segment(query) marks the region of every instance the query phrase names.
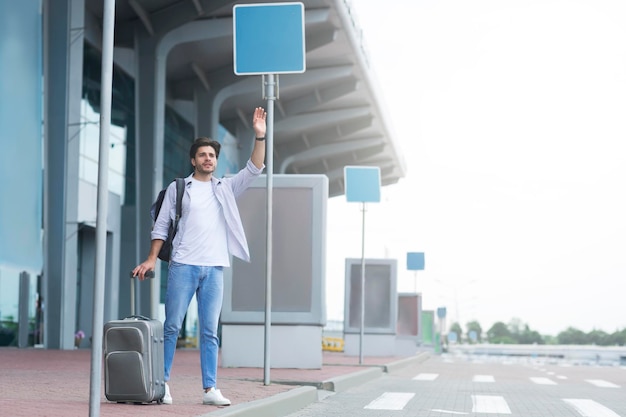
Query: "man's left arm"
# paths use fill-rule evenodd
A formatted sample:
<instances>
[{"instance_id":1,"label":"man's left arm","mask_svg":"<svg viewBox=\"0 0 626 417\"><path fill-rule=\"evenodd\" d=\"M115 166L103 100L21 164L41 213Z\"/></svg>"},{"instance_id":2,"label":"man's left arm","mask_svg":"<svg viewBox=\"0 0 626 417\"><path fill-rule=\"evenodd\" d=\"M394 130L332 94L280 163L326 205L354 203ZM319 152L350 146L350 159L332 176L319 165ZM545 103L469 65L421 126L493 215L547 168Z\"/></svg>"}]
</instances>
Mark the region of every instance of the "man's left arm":
<instances>
[{"instance_id":1,"label":"man's left arm","mask_svg":"<svg viewBox=\"0 0 626 417\"><path fill-rule=\"evenodd\" d=\"M261 169L264 167L264 163L266 150L266 143L265 139L266 131L266 120L267 114L262 107L257 107L254 112L252 125L255 133L254 147L250 158L252 162L257 168Z\"/></svg>"}]
</instances>

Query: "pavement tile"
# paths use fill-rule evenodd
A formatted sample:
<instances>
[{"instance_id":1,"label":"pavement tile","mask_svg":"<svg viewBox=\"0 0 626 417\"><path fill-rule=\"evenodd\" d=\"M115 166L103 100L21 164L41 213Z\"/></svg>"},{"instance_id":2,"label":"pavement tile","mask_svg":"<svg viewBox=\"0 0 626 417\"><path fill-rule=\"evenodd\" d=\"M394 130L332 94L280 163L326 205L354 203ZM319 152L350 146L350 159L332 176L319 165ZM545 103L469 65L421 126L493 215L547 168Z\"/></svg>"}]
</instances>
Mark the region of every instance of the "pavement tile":
<instances>
[{"instance_id":1,"label":"pavement tile","mask_svg":"<svg viewBox=\"0 0 626 417\"><path fill-rule=\"evenodd\" d=\"M90 415L89 405L91 364L91 349L82 349L67 351L29 348L21 349L8 347L0 349L0 417L40 416L45 417L69 417ZM218 368L218 389L236 405L270 398L303 386L321 387L324 382L339 377L343 377L373 367L384 367L389 363L403 360L403 357L363 357L363 364L359 364L359 357L347 356L340 352L324 352L322 369L269 369L270 385L264 385L264 368ZM199 353L196 349L178 349L176 354L169 384L174 402L172 406L155 404L143 405L114 403L107 401L104 395L104 381L101 382L101 400L99 404L101 417L118 417L203 416L218 411L220 407L203 405Z\"/></svg>"}]
</instances>

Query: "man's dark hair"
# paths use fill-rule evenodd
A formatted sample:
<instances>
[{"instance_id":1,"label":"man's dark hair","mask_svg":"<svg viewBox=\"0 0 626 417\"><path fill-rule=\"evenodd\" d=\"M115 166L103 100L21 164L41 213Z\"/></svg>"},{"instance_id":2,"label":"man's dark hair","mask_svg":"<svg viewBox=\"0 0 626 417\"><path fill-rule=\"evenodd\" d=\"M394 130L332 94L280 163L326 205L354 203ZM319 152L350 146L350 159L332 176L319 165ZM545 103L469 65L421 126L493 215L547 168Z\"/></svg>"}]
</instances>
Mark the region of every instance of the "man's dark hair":
<instances>
[{"instance_id":1,"label":"man's dark hair","mask_svg":"<svg viewBox=\"0 0 626 417\"><path fill-rule=\"evenodd\" d=\"M195 139L190 149L189 154L191 159L195 158L197 151L199 147L210 146L215 150L216 158L219 158L220 148L221 150L221 144L217 141L204 137L199 138Z\"/></svg>"}]
</instances>

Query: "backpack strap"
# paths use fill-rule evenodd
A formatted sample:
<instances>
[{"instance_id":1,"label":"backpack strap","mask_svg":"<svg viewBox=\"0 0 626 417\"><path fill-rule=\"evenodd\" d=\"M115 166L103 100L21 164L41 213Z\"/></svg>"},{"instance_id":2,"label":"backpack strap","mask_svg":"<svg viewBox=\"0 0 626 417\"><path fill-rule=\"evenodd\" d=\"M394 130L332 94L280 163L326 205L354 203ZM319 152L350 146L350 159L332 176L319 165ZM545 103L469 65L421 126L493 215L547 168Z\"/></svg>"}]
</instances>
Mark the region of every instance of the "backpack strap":
<instances>
[{"instance_id":1,"label":"backpack strap","mask_svg":"<svg viewBox=\"0 0 626 417\"><path fill-rule=\"evenodd\" d=\"M174 223L173 228L175 234L177 231L178 223L182 214L182 199L183 199L185 183L183 178L176 178L176 207Z\"/></svg>"}]
</instances>

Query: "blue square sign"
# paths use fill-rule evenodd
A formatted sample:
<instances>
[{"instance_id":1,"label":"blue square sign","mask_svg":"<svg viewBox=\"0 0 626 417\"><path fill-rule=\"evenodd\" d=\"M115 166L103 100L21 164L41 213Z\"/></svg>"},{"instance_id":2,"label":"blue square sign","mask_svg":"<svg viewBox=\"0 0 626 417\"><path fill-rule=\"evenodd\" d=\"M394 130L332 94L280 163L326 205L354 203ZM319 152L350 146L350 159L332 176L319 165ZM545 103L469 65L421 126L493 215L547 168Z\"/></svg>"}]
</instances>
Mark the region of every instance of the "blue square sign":
<instances>
[{"instance_id":1,"label":"blue square sign","mask_svg":"<svg viewBox=\"0 0 626 417\"><path fill-rule=\"evenodd\" d=\"M424 253L409 252L407 255L407 270L424 270L425 264L425 258Z\"/></svg>"},{"instance_id":2,"label":"blue square sign","mask_svg":"<svg viewBox=\"0 0 626 417\"><path fill-rule=\"evenodd\" d=\"M380 202L381 197L380 192L381 183L379 167L355 166L344 166L345 194L348 202Z\"/></svg>"},{"instance_id":3,"label":"blue square sign","mask_svg":"<svg viewBox=\"0 0 626 417\"><path fill-rule=\"evenodd\" d=\"M261 3L255 4L234 5L233 10L234 74L239 75L302 73L306 68L305 62L304 7L303 3Z\"/></svg>"}]
</instances>

